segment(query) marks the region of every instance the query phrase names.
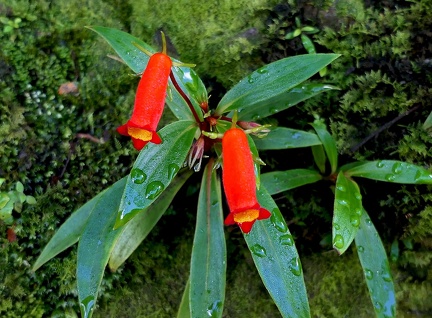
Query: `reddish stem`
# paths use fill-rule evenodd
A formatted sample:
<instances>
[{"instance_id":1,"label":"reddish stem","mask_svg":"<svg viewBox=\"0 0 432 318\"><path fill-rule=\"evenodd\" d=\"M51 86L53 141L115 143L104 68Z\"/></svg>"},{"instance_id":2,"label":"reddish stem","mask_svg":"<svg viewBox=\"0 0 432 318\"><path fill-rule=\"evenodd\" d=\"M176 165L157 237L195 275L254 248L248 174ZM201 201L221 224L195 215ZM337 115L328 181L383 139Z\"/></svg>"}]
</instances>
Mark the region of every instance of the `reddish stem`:
<instances>
[{"instance_id":1,"label":"reddish stem","mask_svg":"<svg viewBox=\"0 0 432 318\"><path fill-rule=\"evenodd\" d=\"M170 78L173 84L176 89L180 94L184 100L185 100L189 107L197 123L201 123L201 121L198 116L198 115L195 110L192 103L189 98L184 92L178 84L172 71L171 70L170 77Z\"/></svg>"}]
</instances>

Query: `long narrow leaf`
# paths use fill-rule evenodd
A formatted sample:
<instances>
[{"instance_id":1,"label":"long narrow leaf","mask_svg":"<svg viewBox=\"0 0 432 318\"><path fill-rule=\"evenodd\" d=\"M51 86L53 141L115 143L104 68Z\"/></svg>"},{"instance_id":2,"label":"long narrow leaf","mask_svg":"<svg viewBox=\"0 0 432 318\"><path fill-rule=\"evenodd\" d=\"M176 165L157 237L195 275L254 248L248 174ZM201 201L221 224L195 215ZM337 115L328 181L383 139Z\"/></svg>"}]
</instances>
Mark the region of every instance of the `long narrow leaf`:
<instances>
[{"instance_id":1,"label":"long narrow leaf","mask_svg":"<svg viewBox=\"0 0 432 318\"><path fill-rule=\"evenodd\" d=\"M191 318L190 311L189 301L190 287L190 281L188 278L182 297L177 314L177 318Z\"/></svg>"},{"instance_id":2,"label":"long narrow leaf","mask_svg":"<svg viewBox=\"0 0 432 318\"><path fill-rule=\"evenodd\" d=\"M361 218L360 227L355 238L355 242L357 247L357 252L363 269L373 306L377 317L384 318L396 317L396 305L394 284L390 272L388 259L384 247L380 238L366 211L364 210Z\"/></svg>"},{"instance_id":3,"label":"long narrow leaf","mask_svg":"<svg viewBox=\"0 0 432 318\"><path fill-rule=\"evenodd\" d=\"M321 145L321 142L317 135L315 134L300 130L286 128L284 127L278 127L271 130L268 135L263 138L254 138L257 148L261 150L272 150L294 148L307 147L317 145Z\"/></svg>"},{"instance_id":4,"label":"long narrow leaf","mask_svg":"<svg viewBox=\"0 0 432 318\"><path fill-rule=\"evenodd\" d=\"M352 180L346 177L342 171L338 175L336 182L334 208L333 222L332 226L333 230L332 232L333 246L338 252L340 254L344 253L350 245L357 233L360 223L360 219L363 210L360 191L358 185Z\"/></svg>"},{"instance_id":5,"label":"long narrow leaf","mask_svg":"<svg viewBox=\"0 0 432 318\"><path fill-rule=\"evenodd\" d=\"M278 308L283 317L310 317L309 305L300 260L292 237L289 231L285 221L276 204L262 185L258 193L259 203L271 212L272 216L268 219L257 221L249 234L244 234L245 240L252 255L254 262L263 282Z\"/></svg>"},{"instance_id":6,"label":"long narrow leaf","mask_svg":"<svg viewBox=\"0 0 432 318\"><path fill-rule=\"evenodd\" d=\"M346 170L346 175L350 176L367 178L375 180L397 183L418 184L432 184L432 173L422 167L413 164L400 161L390 160L379 160L377 161L368 161Z\"/></svg>"},{"instance_id":7,"label":"long narrow leaf","mask_svg":"<svg viewBox=\"0 0 432 318\"><path fill-rule=\"evenodd\" d=\"M122 232L117 240L110 257L109 264L110 271L116 271L120 265L124 262L147 236L165 212L170 205L174 197L185 182L192 174L192 170L187 170L178 174L164 192L150 206L130 220L125 226L121 228Z\"/></svg>"},{"instance_id":8,"label":"long narrow leaf","mask_svg":"<svg viewBox=\"0 0 432 318\"><path fill-rule=\"evenodd\" d=\"M212 159L207 165L204 171L198 202L197 220L191 259L190 290L190 309L191 317L222 317L225 294L226 260L226 249L223 225L223 220L221 190L220 182L213 167L214 163Z\"/></svg>"},{"instance_id":9,"label":"long narrow leaf","mask_svg":"<svg viewBox=\"0 0 432 318\"><path fill-rule=\"evenodd\" d=\"M118 236L121 232L120 229L114 231L113 229L124 186L124 181L122 180L116 183L106 191L104 196L96 204L89 218L86 226L78 244L77 267L77 286L82 318L91 318L97 297L98 291L110 253Z\"/></svg>"},{"instance_id":10,"label":"long narrow leaf","mask_svg":"<svg viewBox=\"0 0 432 318\"><path fill-rule=\"evenodd\" d=\"M336 59L340 55L334 54L316 54L312 55L300 55L287 58L274 62L259 69L252 73L247 77L243 79L228 92L222 99L214 112L218 115L235 110L239 110L239 119L246 119L242 117L242 111L253 109L257 106L272 98L277 98L277 96L285 93L298 85L316 73L322 68Z\"/></svg>"},{"instance_id":11,"label":"long narrow leaf","mask_svg":"<svg viewBox=\"0 0 432 318\"><path fill-rule=\"evenodd\" d=\"M267 189L268 193L272 195L308 184L316 182L322 179L322 176L316 170L306 169L292 169L294 170L281 171L277 171L261 174L261 184Z\"/></svg>"},{"instance_id":12,"label":"long narrow leaf","mask_svg":"<svg viewBox=\"0 0 432 318\"><path fill-rule=\"evenodd\" d=\"M48 261L78 241L87 223L87 221L95 206L100 199L105 199L107 190L104 190L96 196L74 212L71 215L62 225L57 231L45 247L33 266L33 271L35 271ZM126 178L124 178L119 181L120 185L124 186L126 182Z\"/></svg>"},{"instance_id":13,"label":"long narrow leaf","mask_svg":"<svg viewBox=\"0 0 432 318\"><path fill-rule=\"evenodd\" d=\"M191 146L197 128L195 122L187 121L179 121L168 125L159 131L159 133L163 141L161 144L155 144L149 143L140 153L128 177L125 189L123 195L115 227L121 226L127 223L135 214L149 206L166 188L170 183L181 167Z\"/></svg>"},{"instance_id":14,"label":"long narrow leaf","mask_svg":"<svg viewBox=\"0 0 432 318\"><path fill-rule=\"evenodd\" d=\"M338 154L335 140L333 138L327 130L324 124L318 123L320 122L316 122L310 125L312 125L312 126L315 130L322 144L330 164L331 169L331 173L332 173L336 172L338 164Z\"/></svg>"}]
</instances>

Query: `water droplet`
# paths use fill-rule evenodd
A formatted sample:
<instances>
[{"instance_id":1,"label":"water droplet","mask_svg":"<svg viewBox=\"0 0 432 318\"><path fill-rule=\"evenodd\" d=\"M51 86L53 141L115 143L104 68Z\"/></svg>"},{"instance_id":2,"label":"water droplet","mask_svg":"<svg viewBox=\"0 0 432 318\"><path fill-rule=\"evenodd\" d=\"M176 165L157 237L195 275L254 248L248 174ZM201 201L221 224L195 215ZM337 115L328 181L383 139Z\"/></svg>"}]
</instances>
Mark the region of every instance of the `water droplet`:
<instances>
[{"instance_id":1,"label":"water droplet","mask_svg":"<svg viewBox=\"0 0 432 318\"><path fill-rule=\"evenodd\" d=\"M84 318L88 318L90 317L93 310L95 304L95 300L94 296L88 296L80 303L81 315Z\"/></svg>"},{"instance_id":2,"label":"water droplet","mask_svg":"<svg viewBox=\"0 0 432 318\"><path fill-rule=\"evenodd\" d=\"M342 192L346 192L346 190L345 186L341 185L339 185L335 188L338 190Z\"/></svg>"},{"instance_id":3,"label":"water droplet","mask_svg":"<svg viewBox=\"0 0 432 318\"><path fill-rule=\"evenodd\" d=\"M380 276L381 276L382 279L387 282L391 282L392 280L392 278L389 271L382 271Z\"/></svg>"},{"instance_id":4,"label":"water droplet","mask_svg":"<svg viewBox=\"0 0 432 318\"><path fill-rule=\"evenodd\" d=\"M147 177L146 175L141 169L137 168L133 168L130 174L131 178L132 181L136 184L141 184L145 181Z\"/></svg>"},{"instance_id":5,"label":"water droplet","mask_svg":"<svg viewBox=\"0 0 432 318\"><path fill-rule=\"evenodd\" d=\"M333 226L335 230L339 230L340 229L340 225L336 223L334 223Z\"/></svg>"},{"instance_id":6,"label":"water droplet","mask_svg":"<svg viewBox=\"0 0 432 318\"><path fill-rule=\"evenodd\" d=\"M333 246L337 248L338 249L342 249L344 246L344 241L343 237L339 234L338 234L336 235L335 236L333 242Z\"/></svg>"},{"instance_id":7,"label":"water droplet","mask_svg":"<svg viewBox=\"0 0 432 318\"><path fill-rule=\"evenodd\" d=\"M377 160L376 167L379 168L383 168L385 164L380 160L378 162Z\"/></svg>"},{"instance_id":8,"label":"water droplet","mask_svg":"<svg viewBox=\"0 0 432 318\"><path fill-rule=\"evenodd\" d=\"M337 201L340 205L344 206L349 207L349 203L345 200L341 199L338 199Z\"/></svg>"},{"instance_id":9,"label":"water droplet","mask_svg":"<svg viewBox=\"0 0 432 318\"><path fill-rule=\"evenodd\" d=\"M383 309L383 305L378 301L373 301L373 304L376 311L381 312Z\"/></svg>"},{"instance_id":10,"label":"water droplet","mask_svg":"<svg viewBox=\"0 0 432 318\"><path fill-rule=\"evenodd\" d=\"M368 218L366 219L366 223L368 226L372 226L372 222L370 218Z\"/></svg>"},{"instance_id":11,"label":"water droplet","mask_svg":"<svg viewBox=\"0 0 432 318\"><path fill-rule=\"evenodd\" d=\"M360 224L360 219L358 215L353 215L350 217L350 221L351 225L355 226L353 227L358 227Z\"/></svg>"},{"instance_id":12,"label":"water droplet","mask_svg":"<svg viewBox=\"0 0 432 318\"><path fill-rule=\"evenodd\" d=\"M358 209L356 209L355 212L356 215L361 216L362 214L362 209L360 208Z\"/></svg>"},{"instance_id":13,"label":"water droplet","mask_svg":"<svg viewBox=\"0 0 432 318\"><path fill-rule=\"evenodd\" d=\"M257 244L254 244L250 249L254 255L258 256L259 257L265 257L267 256L266 251L261 245Z\"/></svg>"},{"instance_id":14,"label":"water droplet","mask_svg":"<svg viewBox=\"0 0 432 318\"><path fill-rule=\"evenodd\" d=\"M289 264L290 271L295 275L298 276L300 276L302 272L302 268L301 263L299 257L295 257L293 258L292 258Z\"/></svg>"},{"instance_id":15,"label":"water droplet","mask_svg":"<svg viewBox=\"0 0 432 318\"><path fill-rule=\"evenodd\" d=\"M279 237L279 241L281 245L289 246L293 246L294 245L294 241L292 235L288 234L284 234L286 235L282 235Z\"/></svg>"},{"instance_id":16,"label":"water droplet","mask_svg":"<svg viewBox=\"0 0 432 318\"><path fill-rule=\"evenodd\" d=\"M248 78L248 82L249 84L253 84L254 82L254 78L253 80L252 75L249 75Z\"/></svg>"},{"instance_id":17,"label":"water droplet","mask_svg":"<svg viewBox=\"0 0 432 318\"><path fill-rule=\"evenodd\" d=\"M274 227L279 231L284 233L288 230L287 226L280 213L274 213L274 211L273 210L270 219Z\"/></svg>"},{"instance_id":18,"label":"water droplet","mask_svg":"<svg viewBox=\"0 0 432 318\"><path fill-rule=\"evenodd\" d=\"M256 114L252 116L252 119L255 121L260 119L262 117L258 114Z\"/></svg>"},{"instance_id":19,"label":"water droplet","mask_svg":"<svg viewBox=\"0 0 432 318\"><path fill-rule=\"evenodd\" d=\"M365 277L369 280L371 280L373 277L373 272L371 270L367 269L365 269L364 274L365 272Z\"/></svg>"},{"instance_id":20,"label":"water droplet","mask_svg":"<svg viewBox=\"0 0 432 318\"><path fill-rule=\"evenodd\" d=\"M151 200L156 198L164 189L164 185L159 181L152 181L147 187L145 195L146 198Z\"/></svg>"},{"instance_id":21,"label":"water droplet","mask_svg":"<svg viewBox=\"0 0 432 318\"><path fill-rule=\"evenodd\" d=\"M362 252L360 253L364 252L364 247L362 246L358 246L357 248L359 252Z\"/></svg>"},{"instance_id":22,"label":"water droplet","mask_svg":"<svg viewBox=\"0 0 432 318\"><path fill-rule=\"evenodd\" d=\"M402 167L402 163L398 162L397 162L392 166L392 170L395 174L399 174L402 173L403 169Z\"/></svg>"},{"instance_id":23,"label":"water droplet","mask_svg":"<svg viewBox=\"0 0 432 318\"><path fill-rule=\"evenodd\" d=\"M270 108L270 112L271 114L275 114L275 113L279 112L279 109L275 108Z\"/></svg>"},{"instance_id":24,"label":"water droplet","mask_svg":"<svg viewBox=\"0 0 432 318\"><path fill-rule=\"evenodd\" d=\"M210 317L218 317L218 314L222 308L222 302L219 300L216 301L212 303L212 304L208 306L207 311L207 315Z\"/></svg>"},{"instance_id":25,"label":"water droplet","mask_svg":"<svg viewBox=\"0 0 432 318\"><path fill-rule=\"evenodd\" d=\"M256 71L260 74L264 74L268 72L269 71L265 68L261 68Z\"/></svg>"},{"instance_id":26,"label":"water droplet","mask_svg":"<svg viewBox=\"0 0 432 318\"><path fill-rule=\"evenodd\" d=\"M420 170L417 170L416 175L415 173L414 181L416 181L422 177L422 174Z\"/></svg>"},{"instance_id":27,"label":"water droplet","mask_svg":"<svg viewBox=\"0 0 432 318\"><path fill-rule=\"evenodd\" d=\"M357 200L361 200L362 199L362 195L359 193L355 193L355 197Z\"/></svg>"},{"instance_id":28,"label":"water droplet","mask_svg":"<svg viewBox=\"0 0 432 318\"><path fill-rule=\"evenodd\" d=\"M385 174L385 179L390 182L393 182L395 180L396 176L393 174L387 174L386 176Z\"/></svg>"},{"instance_id":29,"label":"water droplet","mask_svg":"<svg viewBox=\"0 0 432 318\"><path fill-rule=\"evenodd\" d=\"M178 165L174 164L169 164L168 167L168 176L169 180L172 180L179 170L179 169Z\"/></svg>"}]
</instances>

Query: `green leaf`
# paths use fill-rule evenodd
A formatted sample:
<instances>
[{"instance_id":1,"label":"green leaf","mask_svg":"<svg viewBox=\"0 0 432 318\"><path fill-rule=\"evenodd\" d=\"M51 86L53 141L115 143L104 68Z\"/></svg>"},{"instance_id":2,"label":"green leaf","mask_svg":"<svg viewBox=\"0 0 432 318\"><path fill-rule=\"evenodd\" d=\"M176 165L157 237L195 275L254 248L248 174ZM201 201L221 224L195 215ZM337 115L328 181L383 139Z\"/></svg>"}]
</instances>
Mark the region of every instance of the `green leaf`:
<instances>
[{"instance_id":1,"label":"green leaf","mask_svg":"<svg viewBox=\"0 0 432 318\"><path fill-rule=\"evenodd\" d=\"M244 237L253 258L256 267L266 288L273 299L283 317L310 317L309 305L299 256L295 247L293 238L290 233L283 217L274 201L262 185L258 193L258 197L260 204L271 212L272 216L267 219L257 221L249 234L244 234Z\"/></svg>"},{"instance_id":2,"label":"green leaf","mask_svg":"<svg viewBox=\"0 0 432 318\"><path fill-rule=\"evenodd\" d=\"M125 224L140 211L146 208L163 192L173 179L183 164L187 154L191 146L197 127L195 122L187 121L180 121L169 124L158 132L164 142L157 144L149 143L140 153L128 177L115 226L117 228Z\"/></svg>"},{"instance_id":3,"label":"green leaf","mask_svg":"<svg viewBox=\"0 0 432 318\"><path fill-rule=\"evenodd\" d=\"M124 262L147 236L162 216L171 203L174 197L185 182L192 174L191 170L188 169L179 173L163 193L150 206L130 220L125 226L121 228L122 231L112 251L109 262L109 267L111 271L116 271L120 265Z\"/></svg>"},{"instance_id":4,"label":"green leaf","mask_svg":"<svg viewBox=\"0 0 432 318\"><path fill-rule=\"evenodd\" d=\"M271 109L270 99L273 103L280 98L282 100L287 98L287 92L300 84L337 58L340 55L334 54L315 54L313 55L302 55L286 58L267 65L257 70L242 80L231 89L221 100L215 111L216 116L234 110L239 110L239 119L244 120L253 119L254 115L258 108L264 108L259 111L260 117L279 111L276 107L286 108L290 106L285 104L292 102L289 100L283 104L278 104L273 105L274 109Z\"/></svg>"},{"instance_id":5,"label":"green leaf","mask_svg":"<svg viewBox=\"0 0 432 318\"><path fill-rule=\"evenodd\" d=\"M335 140L333 138L327 130L324 124L321 123L317 121L310 125L312 125L321 141L330 164L332 174L336 172L338 164L338 154Z\"/></svg>"},{"instance_id":6,"label":"green leaf","mask_svg":"<svg viewBox=\"0 0 432 318\"><path fill-rule=\"evenodd\" d=\"M276 127L269 132L268 135L263 138L254 138L255 143L258 149L263 150L272 150L294 148L307 147L321 144L320 140L316 134L300 130L286 128L284 127Z\"/></svg>"},{"instance_id":7,"label":"green leaf","mask_svg":"<svg viewBox=\"0 0 432 318\"><path fill-rule=\"evenodd\" d=\"M108 188L100 193L74 212L71 215L62 225L57 231L45 247L33 266L33 271L35 271L48 261L53 258L58 254L77 242L83 232L88 220L89 216L92 212L95 206L101 199L105 201L109 196ZM126 177L120 180L112 186L122 191L126 183Z\"/></svg>"},{"instance_id":8,"label":"green leaf","mask_svg":"<svg viewBox=\"0 0 432 318\"><path fill-rule=\"evenodd\" d=\"M118 55L135 73L139 74L143 72L147 65L149 58L149 56L140 50L137 45L152 53L156 52L156 50L141 40L125 32L116 29L98 26L92 26L88 28L102 36L115 51ZM169 90L171 93L166 100L166 102L176 117L180 120L195 120L189 108L170 80L169 83ZM191 68L185 67L173 67L172 70L181 87L185 85L190 86L191 76L187 70ZM198 91L201 92L204 85L202 83L197 75L193 80ZM189 96L191 100L194 100L193 96ZM182 63L180 62L173 59L176 63Z\"/></svg>"},{"instance_id":9,"label":"green leaf","mask_svg":"<svg viewBox=\"0 0 432 318\"><path fill-rule=\"evenodd\" d=\"M432 111L428 116L423 125L423 129L427 130L431 128L432 126Z\"/></svg>"},{"instance_id":10,"label":"green leaf","mask_svg":"<svg viewBox=\"0 0 432 318\"><path fill-rule=\"evenodd\" d=\"M23 193L24 189L24 187L22 183L18 181L16 184L16 191L20 192L18 193Z\"/></svg>"},{"instance_id":11,"label":"green leaf","mask_svg":"<svg viewBox=\"0 0 432 318\"><path fill-rule=\"evenodd\" d=\"M326 170L326 164L327 158L324 149L325 148L321 145L315 145L317 146L312 146L311 148L314 160L315 163L321 173L324 174Z\"/></svg>"},{"instance_id":12,"label":"green leaf","mask_svg":"<svg viewBox=\"0 0 432 318\"><path fill-rule=\"evenodd\" d=\"M125 184L124 179L122 179L109 188L95 205L89 217L79 241L77 256L77 286L82 318L91 318L96 302L98 291L109 256L117 238L121 234L121 229L113 230L118 209Z\"/></svg>"},{"instance_id":13,"label":"green leaf","mask_svg":"<svg viewBox=\"0 0 432 318\"><path fill-rule=\"evenodd\" d=\"M363 210L359 229L355 238L355 243L357 247L357 252L363 269L373 306L377 317L382 318L396 317L396 309L395 290L389 267L389 263L387 257L384 247L380 238L366 211Z\"/></svg>"},{"instance_id":14,"label":"green leaf","mask_svg":"<svg viewBox=\"0 0 432 318\"><path fill-rule=\"evenodd\" d=\"M221 189L220 181L214 168L214 162L212 159L207 165L204 171L198 202L198 206L196 227L192 251L190 281L190 307L191 317L222 317L225 294L226 262L226 249L223 225L223 219Z\"/></svg>"},{"instance_id":15,"label":"green leaf","mask_svg":"<svg viewBox=\"0 0 432 318\"><path fill-rule=\"evenodd\" d=\"M316 182L322 179L322 176L316 170L306 169L292 169L294 170L281 171L277 171L261 174L261 184L267 189L268 193L272 195L308 184Z\"/></svg>"},{"instance_id":16,"label":"green leaf","mask_svg":"<svg viewBox=\"0 0 432 318\"><path fill-rule=\"evenodd\" d=\"M381 160L377 161L368 161L346 170L346 176L361 177L376 180L396 183L417 184L432 184L432 173L421 167L413 164L400 161L390 160Z\"/></svg>"},{"instance_id":17,"label":"green leaf","mask_svg":"<svg viewBox=\"0 0 432 318\"><path fill-rule=\"evenodd\" d=\"M190 285L190 281L189 278L186 284L185 289L182 296L181 303L180 303L177 315L177 318L191 318L190 311L189 303Z\"/></svg>"},{"instance_id":18,"label":"green leaf","mask_svg":"<svg viewBox=\"0 0 432 318\"><path fill-rule=\"evenodd\" d=\"M314 45L312 41L307 35L303 34L301 34L301 39L303 47L304 47L309 54L316 54L316 50Z\"/></svg>"},{"instance_id":19,"label":"green leaf","mask_svg":"<svg viewBox=\"0 0 432 318\"><path fill-rule=\"evenodd\" d=\"M360 218L362 214L362 199L358 185L352 180L346 177L343 172L339 172L336 182L335 194L332 237L333 246L338 252L340 254L344 253L348 248L355 237L360 224Z\"/></svg>"}]
</instances>

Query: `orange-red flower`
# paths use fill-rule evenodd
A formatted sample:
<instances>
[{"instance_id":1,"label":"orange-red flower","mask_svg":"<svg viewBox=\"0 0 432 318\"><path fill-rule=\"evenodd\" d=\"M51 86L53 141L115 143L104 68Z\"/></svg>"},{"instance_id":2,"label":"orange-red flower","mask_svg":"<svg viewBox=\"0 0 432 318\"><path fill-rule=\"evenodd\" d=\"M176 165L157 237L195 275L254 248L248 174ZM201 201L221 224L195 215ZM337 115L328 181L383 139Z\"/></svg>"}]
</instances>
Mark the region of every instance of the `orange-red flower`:
<instances>
[{"instance_id":1,"label":"orange-red flower","mask_svg":"<svg viewBox=\"0 0 432 318\"><path fill-rule=\"evenodd\" d=\"M134 147L139 151L149 142L157 144L161 143L161 139L156 132L157 127L163 111L164 107L169 76L171 71L172 63L170 57L163 53L155 53L150 58L147 67L144 72L138 85L133 112L131 117L127 123L117 128L117 130L120 134L131 137Z\"/></svg>"},{"instance_id":2,"label":"orange-red flower","mask_svg":"<svg viewBox=\"0 0 432 318\"><path fill-rule=\"evenodd\" d=\"M229 214L225 220L225 225L231 225L237 223L244 233L249 233L255 221L268 218L271 215L269 211L261 207L257 200L256 191L256 179L253 160L245 132L237 128L232 128L225 133L222 140L223 171L222 175L224 190L230 210Z\"/></svg>"}]
</instances>

